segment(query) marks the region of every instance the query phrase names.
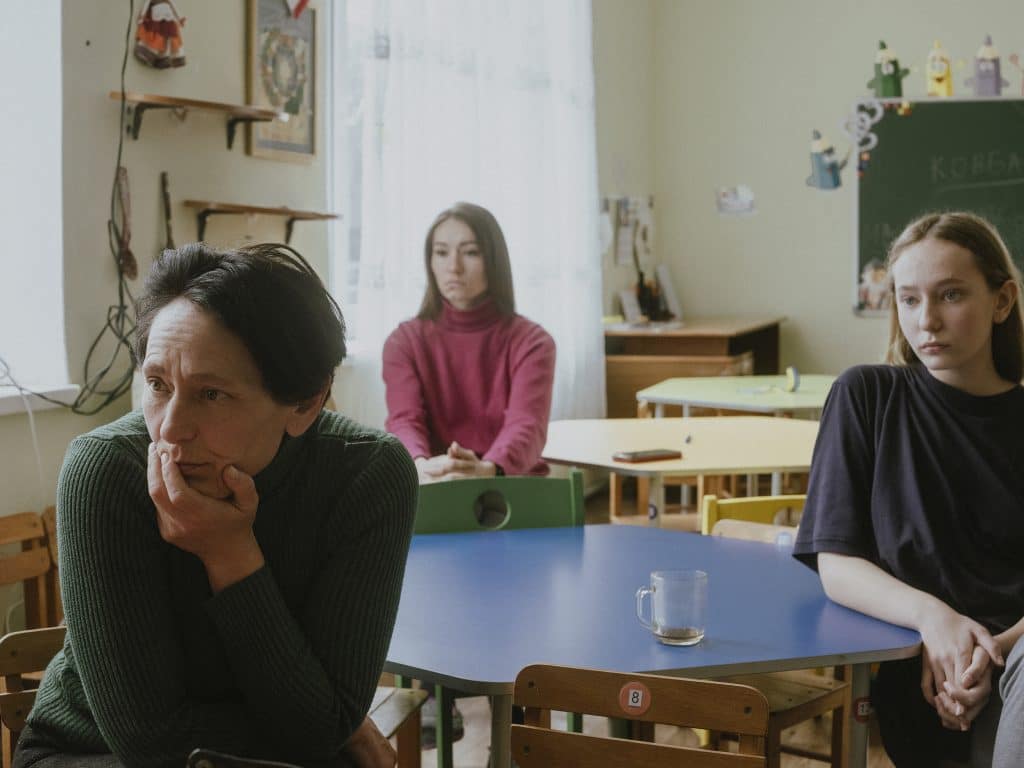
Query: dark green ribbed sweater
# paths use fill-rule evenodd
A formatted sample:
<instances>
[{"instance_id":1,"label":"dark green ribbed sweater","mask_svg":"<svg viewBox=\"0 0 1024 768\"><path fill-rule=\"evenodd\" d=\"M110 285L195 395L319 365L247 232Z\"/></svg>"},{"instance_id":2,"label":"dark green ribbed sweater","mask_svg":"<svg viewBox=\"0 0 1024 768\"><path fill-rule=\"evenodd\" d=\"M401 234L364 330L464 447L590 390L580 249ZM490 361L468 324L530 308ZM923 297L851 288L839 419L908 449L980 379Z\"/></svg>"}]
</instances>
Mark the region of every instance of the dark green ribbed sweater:
<instances>
[{"instance_id":1,"label":"dark green ribbed sweater","mask_svg":"<svg viewBox=\"0 0 1024 768\"><path fill-rule=\"evenodd\" d=\"M113 752L126 766L184 766L187 753L197 746L308 765L346 765L340 749L367 713L386 653L397 610L416 502L417 476L412 460L397 439L325 411L303 437L285 440L275 460L254 479L260 500L254 530L267 562L259 571L213 596L199 559L161 540L146 480L148 435L141 414L132 413L71 442L58 482L58 531L62 592L69 629L64 649L50 664L29 720L34 731L66 752Z\"/></svg>"}]
</instances>

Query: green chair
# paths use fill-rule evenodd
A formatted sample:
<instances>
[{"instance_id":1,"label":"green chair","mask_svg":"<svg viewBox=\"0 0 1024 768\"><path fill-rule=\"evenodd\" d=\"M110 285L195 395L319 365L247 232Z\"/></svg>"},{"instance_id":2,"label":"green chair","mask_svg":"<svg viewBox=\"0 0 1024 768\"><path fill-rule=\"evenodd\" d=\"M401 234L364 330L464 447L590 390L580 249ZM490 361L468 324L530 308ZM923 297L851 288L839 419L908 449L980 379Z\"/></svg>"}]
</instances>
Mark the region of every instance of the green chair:
<instances>
[{"instance_id":1,"label":"green chair","mask_svg":"<svg viewBox=\"0 0 1024 768\"><path fill-rule=\"evenodd\" d=\"M460 479L422 485L419 490L419 501L414 526L415 534L431 534L555 527L582 526L584 518L583 474L574 468L568 478L534 477L502 477ZM436 738L438 768L452 768L452 710L455 698L464 694L442 685L434 685L438 710ZM396 686L408 686L410 680L396 675Z\"/></svg>"}]
</instances>

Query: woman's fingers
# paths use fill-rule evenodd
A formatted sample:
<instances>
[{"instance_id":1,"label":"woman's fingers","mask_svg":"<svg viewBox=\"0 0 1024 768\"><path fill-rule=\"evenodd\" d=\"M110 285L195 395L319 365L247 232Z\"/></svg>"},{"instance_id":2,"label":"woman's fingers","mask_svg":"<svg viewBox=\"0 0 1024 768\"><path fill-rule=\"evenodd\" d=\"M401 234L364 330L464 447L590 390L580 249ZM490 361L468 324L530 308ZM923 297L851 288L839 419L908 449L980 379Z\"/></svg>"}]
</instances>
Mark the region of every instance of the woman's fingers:
<instances>
[{"instance_id":1,"label":"woman's fingers","mask_svg":"<svg viewBox=\"0 0 1024 768\"><path fill-rule=\"evenodd\" d=\"M224 483L232 493L234 503L240 510L254 510L258 504L258 496L253 478L232 465L225 468L223 475Z\"/></svg>"},{"instance_id":2,"label":"woman's fingers","mask_svg":"<svg viewBox=\"0 0 1024 768\"><path fill-rule=\"evenodd\" d=\"M990 633L979 624L975 634L977 645L982 647L987 653L993 662L1000 666L1004 666L1005 662L1000 648L998 643Z\"/></svg>"},{"instance_id":3,"label":"woman's fingers","mask_svg":"<svg viewBox=\"0 0 1024 768\"><path fill-rule=\"evenodd\" d=\"M933 671L931 665L926 657L922 666L921 687L922 693L925 699L931 706L935 706L934 700L936 689Z\"/></svg>"},{"instance_id":4,"label":"woman's fingers","mask_svg":"<svg viewBox=\"0 0 1024 768\"><path fill-rule=\"evenodd\" d=\"M990 656L988 650L979 645L975 647L970 661L959 677L960 686L967 689L977 684L982 675L993 661Z\"/></svg>"}]
</instances>

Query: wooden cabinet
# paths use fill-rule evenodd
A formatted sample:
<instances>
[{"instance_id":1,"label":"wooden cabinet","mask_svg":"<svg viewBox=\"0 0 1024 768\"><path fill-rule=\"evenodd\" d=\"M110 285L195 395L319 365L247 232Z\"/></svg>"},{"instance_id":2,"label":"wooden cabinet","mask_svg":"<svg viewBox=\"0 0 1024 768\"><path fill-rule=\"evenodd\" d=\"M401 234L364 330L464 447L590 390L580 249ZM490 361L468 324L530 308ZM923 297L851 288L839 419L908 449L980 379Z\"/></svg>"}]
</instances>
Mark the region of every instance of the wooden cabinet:
<instances>
[{"instance_id":1,"label":"wooden cabinet","mask_svg":"<svg viewBox=\"0 0 1024 768\"><path fill-rule=\"evenodd\" d=\"M605 329L607 415L611 418L634 418L637 413L636 392L670 377L691 376L774 374L779 373L779 325L785 318L776 316L721 316L689 320L681 327L660 329L656 326L646 327Z\"/></svg>"}]
</instances>

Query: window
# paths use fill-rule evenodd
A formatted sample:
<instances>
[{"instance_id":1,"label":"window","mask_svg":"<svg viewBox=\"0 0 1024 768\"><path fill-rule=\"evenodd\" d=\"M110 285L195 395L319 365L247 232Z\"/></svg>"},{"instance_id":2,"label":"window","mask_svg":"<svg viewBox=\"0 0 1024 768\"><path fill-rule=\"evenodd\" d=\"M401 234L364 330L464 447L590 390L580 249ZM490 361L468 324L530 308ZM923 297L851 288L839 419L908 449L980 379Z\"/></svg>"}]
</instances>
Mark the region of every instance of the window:
<instances>
[{"instance_id":1,"label":"window","mask_svg":"<svg viewBox=\"0 0 1024 768\"><path fill-rule=\"evenodd\" d=\"M6 6L0 41L0 70L9 74L0 79L0 103L4 103L4 119L0 125L0 180L0 220L5 241L0 252L0 357L7 363L14 378L30 388L64 385L69 381L65 351L63 298L62 177L62 140L61 8L60 0L39 0ZM4 368L0 365L0 400L11 388L4 388Z\"/></svg>"}]
</instances>

